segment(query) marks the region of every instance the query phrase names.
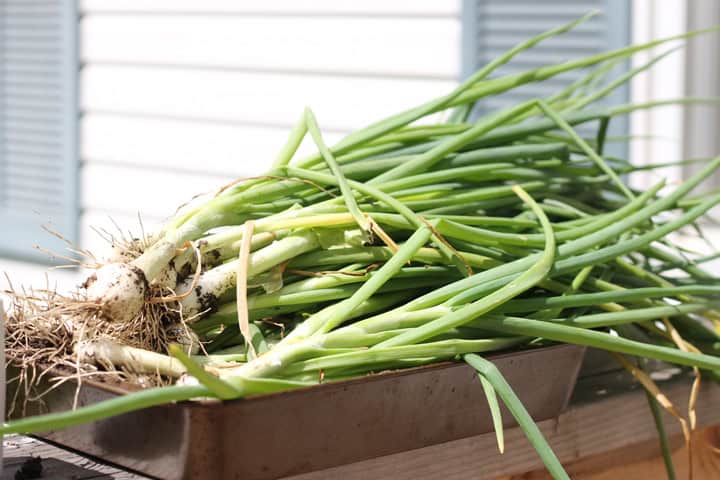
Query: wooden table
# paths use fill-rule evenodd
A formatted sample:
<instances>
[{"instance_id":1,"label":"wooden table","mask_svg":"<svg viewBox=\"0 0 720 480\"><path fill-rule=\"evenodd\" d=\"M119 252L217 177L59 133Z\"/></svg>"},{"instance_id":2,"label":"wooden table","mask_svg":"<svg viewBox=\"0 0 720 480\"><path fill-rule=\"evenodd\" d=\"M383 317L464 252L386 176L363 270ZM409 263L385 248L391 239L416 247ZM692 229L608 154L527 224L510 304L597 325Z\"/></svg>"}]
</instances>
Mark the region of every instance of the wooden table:
<instances>
[{"instance_id":1,"label":"wooden table","mask_svg":"<svg viewBox=\"0 0 720 480\"><path fill-rule=\"evenodd\" d=\"M656 432L643 391L623 374L615 372L582 379L579 383L569 409L557 419L541 422L540 427L573 478L590 480L633 479L643 480L665 478L664 466L660 457ZM498 454L493 434L481 435L429 447L292 477L293 480L351 480L391 478L395 480L456 480L476 479L533 480L550 478L520 430L516 428L505 431L506 451L504 455ZM31 456L41 456L46 479L142 479L146 477L127 472L29 437L14 436L4 439L5 467L1 479L12 479L21 464ZM694 480L720 479L720 432L720 386L704 382L697 405L699 426L694 438ZM678 422L666 414L666 428L671 441L678 479L687 478L688 461ZM682 411L686 408L690 380L682 376L659 382L663 390Z\"/></svg>"}]
</instances>

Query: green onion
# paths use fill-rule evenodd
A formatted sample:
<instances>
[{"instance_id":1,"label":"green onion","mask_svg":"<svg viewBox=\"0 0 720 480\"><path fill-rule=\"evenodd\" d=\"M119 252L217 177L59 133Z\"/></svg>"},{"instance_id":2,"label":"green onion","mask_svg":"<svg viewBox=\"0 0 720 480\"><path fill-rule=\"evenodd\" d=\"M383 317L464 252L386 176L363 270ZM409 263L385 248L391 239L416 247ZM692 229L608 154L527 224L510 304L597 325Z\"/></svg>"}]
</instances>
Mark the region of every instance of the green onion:
<instances>
[{"instance_id":1,"label":"green onion","mask_svg":"<svg viewBox=\"0 0 720 480\"><path fill-rule=\"evenodd\" d=\"M115 262L99 267L81 289L68 298L53 294L18 301L8 320L6 347L10 360L34 368L56 357L85 369L123 369L160 374L171 386L150 388L72 411L14 420L0 428L0 433L33 432L63 428L165 403L209 396L225 400L284 391L371 374L376 371L408 368L445 360L464 360L477 370L490 410L500 450L505 448L498 397L505 403L554 478L568 478L554 453L491 360L477 354L556 342L590 346L604 350L704 369L716 377L720 371L720 281L700 266L715 256L692 253L672 241L677 231L703 236L699 220L720 202L718 191L697 195L696 188L720 167L720 159L680 160L672 164L703 163L697 174L670 190L663 181L640 193L625 182L624 175L641 171L661 172L668 164L635 167L627 160L603 155L609 121L618 116L654 106L701 102L694 98L605 107L593 104L667 56L663 54L613 80L608 73L635 53L700 34L702 30L503 77L489 78L496 69L542 41L570 30L587 19L589 15L519 44L487 65L449 93L354 132L333 146L327 146L313 111L306 109L266 176L236 181L180 209L146 245L136 242ZM591 69L571 85L546 98L530 99L467 121L477 101L584 67ZM240 333L236 296L239 247L249 252L246 285L241 290L248 317ZM189 355L172 343L178 327L199 338L209 355ZM679 349L659 321L672 316L676 333L698 348ZM305 159L295 158L299 145L309 132L318 152ZM53 331L56 348L33 349L39 331ZM438 113L449 120L429 123L427 117ZM248 221L254 224L251 238L245 232Z\"/></svg>"}]
</instances>

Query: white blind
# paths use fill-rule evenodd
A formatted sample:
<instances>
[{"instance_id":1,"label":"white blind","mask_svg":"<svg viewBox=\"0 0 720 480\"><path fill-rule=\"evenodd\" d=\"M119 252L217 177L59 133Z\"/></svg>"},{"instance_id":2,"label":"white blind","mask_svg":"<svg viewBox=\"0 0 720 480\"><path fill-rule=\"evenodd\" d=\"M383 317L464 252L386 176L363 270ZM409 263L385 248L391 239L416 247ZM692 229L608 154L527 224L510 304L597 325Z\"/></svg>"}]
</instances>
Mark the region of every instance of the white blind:
<instances>
[{"instance_id":1,"label":"white blind","mask_svg":"<svg viewBox=\"0 0 720 480\"><path fill-rule=\"evenodd\" d=\"M66 251L61 242L42 230L41 226L46 225L71 241L76 241L78 210L77 204L76 105L76 80L77 76L76 33L77 19L74 0L41 1L27 0L0 0L0 232L0 253L17 257L50 260L47 256L32 248L36 245L57 252Z\"/></svg>"},{"instance_id":2,"label":"white blind","mask_svg":"<svg viewBox=\"0 0 720 480\"><path fill-rule=\"evenodd\" d=\"M529 50L518 55L509 63L497 69L494 76L511 75L543 66L581 58L624 46L630 43L630 16L631 2L620 0L549 0L545 1L521 0L465 0L463 54L464 72L466 76L526 39L576 19L591 11L600 11L599 15L570 31L546 40ZM479 105L483 111L499 109L529 99L546 97L560 91L584 75L584 71L570 71L542 82L527 85L488 99ZM609 135L626 135L628 130L626 119L617 117L611 123ZM621 87L604 101L614 104L628 102L629 88ZM624 155L624 145L608 145L610 154Z\"/></svg>"}]
</instances>

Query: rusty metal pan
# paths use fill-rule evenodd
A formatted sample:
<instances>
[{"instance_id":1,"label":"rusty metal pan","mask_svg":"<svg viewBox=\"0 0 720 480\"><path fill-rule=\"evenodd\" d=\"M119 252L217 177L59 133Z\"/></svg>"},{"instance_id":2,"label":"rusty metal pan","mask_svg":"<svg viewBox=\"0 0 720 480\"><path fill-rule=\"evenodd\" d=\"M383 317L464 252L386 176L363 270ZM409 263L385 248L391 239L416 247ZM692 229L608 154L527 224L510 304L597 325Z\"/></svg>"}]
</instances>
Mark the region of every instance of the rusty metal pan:
<instances>
[{"instance_id":1,"label":"rusty metal pan","mask_svg":"<svg viewBox=\"0 0 720 480\"><path fill-rule=\"evenodd\" d=\"M46 439L144 474L164 479L229 478L266 480L317 470L463 438L492 431L492 424L484 394L473 369L465 364L448 362L424 367L380 374L298 390L224 402L208 401L186 402L156 407L81 426L42 434ZM582 360L585 348L569 345L556 346L492 355L492 359L514 389L534 419L541 420L555 417L567 406ZM96 382L83 382L79 397L80 405L91 404L128 391ZM45 399L49 411L67 410L72 404L76 386L68 382ZM512 417L504 410L505 426L515 425Z\"/></svg>"}]
</instances>

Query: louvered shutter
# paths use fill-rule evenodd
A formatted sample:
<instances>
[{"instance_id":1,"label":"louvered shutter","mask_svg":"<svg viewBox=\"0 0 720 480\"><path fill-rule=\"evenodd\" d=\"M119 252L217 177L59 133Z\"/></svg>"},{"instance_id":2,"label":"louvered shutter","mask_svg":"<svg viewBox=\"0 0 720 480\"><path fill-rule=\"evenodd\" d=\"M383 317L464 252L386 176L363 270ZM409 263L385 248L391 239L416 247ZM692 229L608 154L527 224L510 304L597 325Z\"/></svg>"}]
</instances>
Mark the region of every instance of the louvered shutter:
<instances>
[{"instance_id":1,"label":"louvered shutter","mask_svg":"<svg viewBox=\"0 0 720 480\"><path fill-rule=\"evenodd\" d=\"M516 56L510 63L498 69L494 76L513 74L542 66L580 58L627 45L630 41L630 15L631 3L624 0L463 0L463 74L466 76L525 39L578 18L594 9L602 13L571 31L544 41L533 48ZM485 101L479 105L481 110L492 110L532 98L546 97L561 90L585 74L580 71L572 71L539 83L531 84ZM626 135L628 128L626 118L615 118L611 124L609 135ZM628 102L629 88L624 86L608 97L607 102L615 104ZM608 147L610 154L623 154L623 146L611 143Z\"/></svg>"},{"instance_id":2,"label":"louvered shutter","mask_svg":"<svg viewBox=\"0 0 720 480\"><path fill-rule=\"evenodd\" d=\"M77 35L77 18L75 0L0 0L0 255L50 262L48 256L33 249L34 244L56 252L65 252L65 246L42 229L45 224L71 241L76 241L78 213L77 190Z\"/></svg>"}]
</instances>

